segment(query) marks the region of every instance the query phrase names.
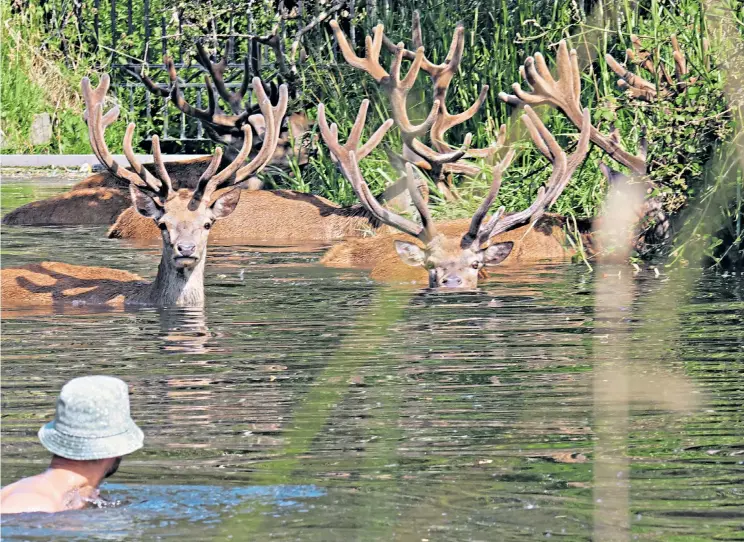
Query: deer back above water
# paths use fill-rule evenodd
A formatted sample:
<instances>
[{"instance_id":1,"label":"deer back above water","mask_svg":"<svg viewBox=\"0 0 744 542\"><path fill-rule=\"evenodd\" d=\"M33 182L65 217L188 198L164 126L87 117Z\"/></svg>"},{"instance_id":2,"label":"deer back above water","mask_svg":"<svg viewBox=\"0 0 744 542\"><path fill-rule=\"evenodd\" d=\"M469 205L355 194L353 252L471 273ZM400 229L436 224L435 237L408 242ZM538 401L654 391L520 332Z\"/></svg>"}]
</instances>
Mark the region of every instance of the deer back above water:
<instances>
[{"instance_id":1,"label":"deer back above water","mask_svg":"<svg viewBox=\"0 0 744 542\"><path fill-rule=\"evenodd\" d=\"M244 191L236 210L227 218L216 224L210 236L211 242L224 242L234 240L272 242L329 242L368 235L380 228L382 224L361 204L342 207L321 196L288 190ZM122 212L108 232L108 237L143 241L159 238L159 233L155 225L144 217L132 207ZM401 198L392 191L393 196L389 201L384 193L378 198L380 204L392 208L405 208L409 203L407 189ZM428 198L428 192L419 183L418 190Z\"/></svg>"},{"instance_id":2,"label":"deer back above water","mask_svg":"<svg viewBox=\"0 0 744 542\"><path fill-rule=\"evenodd\" d=\"M67 192L23 205L7 213L2 220L3 225L108 225L114 224L121 213L132 205L128 186L128 182L107 170L90 176L72 186ZM210 162L211 157L199 157L181 161L168 163L168 170L177 188L195 188L199 178ZM154 174L154 164L146 164L147 168Z\"/></svg>"},{"instance_id":3,"label":"deer back above water","mask_svg":"<svg viewBox=\"0 0 744 542\"><path fill-rule=\"evenodd\" d=\"M408 283L423 286L429 285L429 269L410 259L408 250L404 251L405 261L398 250L400 243L414 243L424 254L426 247L422 242L408 235L398 232L378 235L373 237L347 240L331 247L321 259L321 263L327 267L369 269L371 279L387 282ZM532 224L524 225L494 237L493 244L512 243L512 249L499 265L508 267L528 265L543 261L561 261L571 257L575 253L566 240L564 217L553 214L546 214ZM436 222L437 229L445 238L440 250L445 254L449 253L451 262L457 261L463 256L459 242L469 229L470 219ZM465 260L464 267L471 276L470 280L486 278L487 273L484 267L473 268L477 273L470 271ZM590 243L589 235L585 234L581 237L584 243ZM466 254L472 258L471 264L476 263L478 259Z\"/></svg>"}]
</instances>

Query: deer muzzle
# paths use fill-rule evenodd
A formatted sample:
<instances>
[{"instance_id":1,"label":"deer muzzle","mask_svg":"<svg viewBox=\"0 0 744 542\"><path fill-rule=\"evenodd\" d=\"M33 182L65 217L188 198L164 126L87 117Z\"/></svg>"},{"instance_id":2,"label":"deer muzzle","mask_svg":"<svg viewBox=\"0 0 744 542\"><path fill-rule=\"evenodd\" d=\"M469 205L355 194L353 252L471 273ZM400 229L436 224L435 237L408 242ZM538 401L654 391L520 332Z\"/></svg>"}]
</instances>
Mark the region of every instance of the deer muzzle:
<instances>
[{"instance_id":1,"label":"deer muzzle","mask_svg":"<svg viewBox=\"0 0 744 542\"><path fill-rule=\"evenodd\" d=\"M173 257L176 267L181 268L186 268L193 267L198 262L199 258L196 252L196 245L192 243L176 243Z\"/></svg>"},{"instance_id":2,"label":"deer muzzle","mask_svg":"<svg viewBox=\"0 0 744 542\"><path fill-rule=\"evenodd\" d=\"M439 286L443 288L463 288L463 280L461 276L451 274L444 277L440 282Z\"/></svg>"}]
</instances>

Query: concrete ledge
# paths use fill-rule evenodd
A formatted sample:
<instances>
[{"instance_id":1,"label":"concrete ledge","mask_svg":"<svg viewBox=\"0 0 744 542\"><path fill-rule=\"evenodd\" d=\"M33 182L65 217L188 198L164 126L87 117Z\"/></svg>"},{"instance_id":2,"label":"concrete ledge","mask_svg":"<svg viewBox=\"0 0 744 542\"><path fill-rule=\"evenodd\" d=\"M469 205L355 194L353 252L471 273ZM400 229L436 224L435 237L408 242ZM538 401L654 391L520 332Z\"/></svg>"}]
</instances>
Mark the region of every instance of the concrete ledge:
<instances>
[{"instance_id":1,"label":"concrete ledge","mask_svg":"<svg viewBox=\"0 0 744 542\"><path fill-rule=\"evenodd\" d=\"M100 163L94 154L55 155L12 155L0 155L0 167L14 167L18 168L27 167L31 168L38 167L55 167L78 168L88 163L92 168ZM168 162L179 161L199 157L208 156L210 155L163 155L164 162ZM153 160L151 155L137 155L138 160L144 164L151 163ZM115 160L122 165L128 167L129 163L124 155L114 155Z\"/></svg>"}]
</instances>

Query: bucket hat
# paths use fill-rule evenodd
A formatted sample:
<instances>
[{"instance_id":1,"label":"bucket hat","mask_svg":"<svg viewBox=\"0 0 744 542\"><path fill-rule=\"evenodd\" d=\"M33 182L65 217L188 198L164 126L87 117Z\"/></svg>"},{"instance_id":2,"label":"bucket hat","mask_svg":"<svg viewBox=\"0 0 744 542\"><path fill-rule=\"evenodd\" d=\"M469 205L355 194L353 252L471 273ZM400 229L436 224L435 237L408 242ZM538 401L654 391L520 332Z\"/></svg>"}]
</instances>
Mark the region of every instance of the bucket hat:
<instances>
[{"instance_id":1,"label":"bucket hat","mask_svg":"<svg viewBox=\"0 0 744 542\"><path fill-rule=\"evenodd\" d=\"M144 435L131 418L127 384L120 379L107 376L87 376L73 379L63 386L57 401L55 419L40 428L38 435L41 443L49 451L59 456L74 460L91 460L123 456L132 453L143 446Z\"/></svg>"}]
</instances>

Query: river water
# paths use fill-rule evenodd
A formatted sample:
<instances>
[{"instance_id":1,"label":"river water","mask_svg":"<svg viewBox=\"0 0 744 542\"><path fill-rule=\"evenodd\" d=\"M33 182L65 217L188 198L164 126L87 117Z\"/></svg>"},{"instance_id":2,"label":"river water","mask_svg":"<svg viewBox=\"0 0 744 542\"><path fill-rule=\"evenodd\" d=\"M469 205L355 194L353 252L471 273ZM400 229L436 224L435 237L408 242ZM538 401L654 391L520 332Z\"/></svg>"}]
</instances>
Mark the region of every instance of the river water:
<instances>
[{"instance_id":1,"label":"river water","mask_svg":"<svg viewBox=\"0 0 744 542\"><path fill-rule=\"evenodd\" d=\"M744 306L742 277L696 272L656 275L647 268L632 277L632 268L589 269L579 264L542 265L498 272L477 292L442 294L376 285L362 272L326 269L318 264L322 247L264 247L247 245L211 246L207 268L205 309L146 309L130 312L98 312L80 308L60 314L7 313L2 325L2 485L45 468L49 457L36 438L36 430L53 416L55 398L65 381L80 375L105 374L121 377L130 385L133 416L146 435L145 447L123 461L119 473L101 487L109 506L55 515L8 516L2 519L3 540L145 540L177 537L181 540L533 540L555 537L571 540L744 540ZM160 246L138 246L104 238L105 227L50 228L2 227L2 267L46 260L115 267L153 277ZM65 188L65 182L2 180L3 210ZM600 526L619 512L620 524Z\"/></svg>"}]
</instances>

